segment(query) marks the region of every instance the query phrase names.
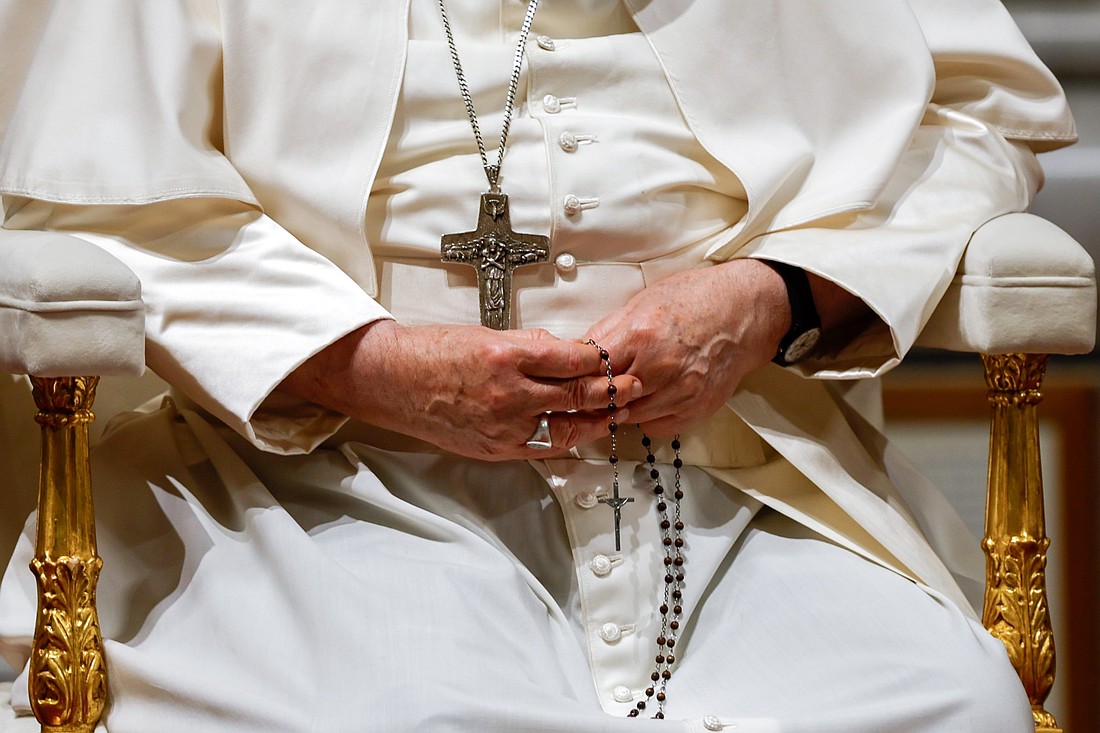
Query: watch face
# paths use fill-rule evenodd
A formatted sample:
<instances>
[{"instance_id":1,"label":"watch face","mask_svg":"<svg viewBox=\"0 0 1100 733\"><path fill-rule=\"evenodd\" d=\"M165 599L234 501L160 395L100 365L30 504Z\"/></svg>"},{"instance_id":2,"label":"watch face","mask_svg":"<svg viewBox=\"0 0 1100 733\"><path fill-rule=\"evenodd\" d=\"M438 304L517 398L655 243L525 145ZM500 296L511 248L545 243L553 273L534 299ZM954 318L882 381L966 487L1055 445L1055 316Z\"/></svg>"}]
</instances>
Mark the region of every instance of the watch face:
<instances>
[{"instance_id":1,"label":"watch face","mask_svg":"<svg viewBox=\"0 0 1100 733\"><path fill-rule=\"evenodd\" d=\"M801 334L792 341L786 349L784 353L784 359L786 363L791 364L798 362L811 353L816 346L821 336L821 328L811 328Z\"/></svg>"}]
</instances>

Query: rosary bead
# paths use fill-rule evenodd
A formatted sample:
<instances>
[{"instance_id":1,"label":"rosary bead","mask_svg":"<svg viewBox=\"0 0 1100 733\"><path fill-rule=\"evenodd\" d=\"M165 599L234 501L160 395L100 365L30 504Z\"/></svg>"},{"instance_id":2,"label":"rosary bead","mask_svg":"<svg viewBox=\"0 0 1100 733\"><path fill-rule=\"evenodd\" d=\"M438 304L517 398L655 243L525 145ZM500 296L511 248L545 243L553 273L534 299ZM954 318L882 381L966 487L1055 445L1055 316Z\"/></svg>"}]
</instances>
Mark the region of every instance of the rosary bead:
<instances>
[{"instance_id":1,"label":"rosary bead","mask_svg":"<svg viewBox=\"0 0 1100 733\"><path fill-rule=\"evenodd\" d=\"M663 545L667 547L672 545L672 539L666 536L663 540Z\"/></svg>"},{"instance_id":2,"label":"rosary bead","mask_svg":"<svg viewBox=\"0 0 1100 733\"><path fill-rule=\"evenodd\" d=\"M663 615L668 613L669 609L668 605L666 604L662 604L659 609L662 614Z\"/></svg>"},{"instance_id":3,"label":"rosary bead","mask_svg":"<svg viewBox=\"0 0 1100 733\"><path fill-rule=\"evenodd\" d=\"M679 573L676 576L676 580L681 583L684 579L684 575L683 573Z\"/></svg>"},{"instance_id":4,"label":"rosary bead","mask_svg":"<svg viewBox=\"0 0 1100 733\"><path fill-rule=\"evenodd\" d=\"M661 529L666 530L671 526L670 522L667 520L663 520L660 525Z\"/></svg>"},{"instance_id":5,"label":"rosary bead","mask_svg":"<svg viewBox=\"0 0 1100 733\"><path fill-rule=\"evenodd\" d=\"M655 495L661 495L665 492L664 491L663 487L659 485L655 485L653 491Z\"/></svg>"},{"instance_id":6,"label":"rosary bead","mask_svg":"<svg viewBox=\"0 0 1100 733\"><path fill-rule=\"evenodd\" d=\"M664 719L664 716L665 717L663 712L658 711L654 716L655 719Z\"/></svg>"},{"instance_id":7,"label":"rosary bead","mask_svg":"<svg viewBox=\"0 0 1100 733\"><path fill-rule=\"evenodd\" d=\"M667 640L664 636L659 636L656 641L657 641L658 646L664 646Z\"/></svg>"},{"instance_id":8,"label":"rosary bead","mask_svg":"<svg viewBox=\"0 0 1100 733\"><path fill-rule=\"evenodd\" d=\"M646 702L643 700L638 702L636 706L638 710L644 710L646 707Z\"/></svg>"},{"instance_id":9,"label":"rosary bead","mask_svg":"<svg viewBox=\"0 0 1100 733\"><path fill-rule=\"evenodd\" d=\"M663 561L666 566L669 566L673 564L673 559L670 557L666 556Z\"/></svg>"},{"instance_id":10,"label":"rosary bead","mask_svg":"<svg viewBox=\"0 0 1100 733\"><path fill-rule=\"evenodd\" d=\"M633 709L628 712L628 717L637 717L639 716L639 712L637 709Z\"/></svg>"},{"instance_id":11,"label":"rosary bead","mask_svg":"<svg viewBox=\"0 0 1100 733\"><path fill-rule=\"evenodd\" d=\"M669 574L665 574L665 583L670 585L673 581L673 576Z\"/></svg>"},{"instance_id":12,"label":"rosary bead","mask_svg":"<svg viewBox=\"0 0 1100 733\"><path fill-rule=\"evenodd\" d=\"M675 605L673 608L673 612L678 615L682 614L682 607L679 605Z\"/></svg>"},{"instance_id":13,"label":"rosary bead","mask_svg":"<svg viewBox=\"0 0 1100 733\"><path fill-rule=\"evenodd\" d=\"M655 480L659 479L660 475L657 469L652 469L650 473L651 478Z\"/></svg>"},{"instance_id":14,"label":"rosary bead","mask_svg":"<svg viewBox=\"0 0 1100 733\"><path fill-rule=\"evenodd\" d=\"M674 467L677 468L682 468L683 466L683 461L679 458L675 458L673 462Z\"/></svg>"},{"instance_id":15,"label":"rosary bead","mask_svg":"<svg viewBox=\"0 0 1100 733\"><path fill-rule=\"evenodd\" d=\"M648 453L646 457L646 461L651 464L655 463L656 458L652 453Z\"/></svg>"},{"instance_id":16,"label":"rosary bead","mask_svg":"<svg viewBox=\"0 0 1100 733\"><path fill-rule=\"evenodd\" d=\"M671 649L675 646L675 639L671 638L670 637L667 641L667 647Z\"/></svg>"},{"instance_id":17,"label":"rosary bead","mask_svg":"<svg viewBox=\"0 0 1100 733\"><path fill-rule=\"evenodd\" d=\"M675 557L677 558L673 559L673 564L679 567L683 565L684 561L682 557Z\"/></svg>"},{"instance_id":18,"label":"rosary bead","mask_svg":"<svg viewBox=\"0 0 1100 733\"><path fill-rule=\"evenodd\" d=\"M617 464L619 461L619 459L617 455L611 455L608 459L610 464L613 465Z\"/></svg>"},{"instance_id":19,"label":"rosary bead","mask_svg":"<svg viewBox=\"0 0 1100 733\"><path fill-rule=\"evenodd\" d=\"M654 696L655 691L653 687L648 687L645 691L646 697L650 697Z\"/></svg>"},{"instance_id":20,"label":"rosary bead","mask_svg":"<svg viewBox=\"0 0 1100 733\"><path fill-rule=\"evenodd\" d=\"M666 680L670 679L671 675L670 671L666 669L661 674L662 678Z\"/></svg>"},{"instance_id":21,"label":"rosary bead","mask_svg":"<svg viewBox=\"0 0 1100 733\"><path fill-rule=\"evenodd\" d=\"M682 592L678 590L674 590L672 594L673 598L678 601L681 600L682 596Z\"/></svg>"},{"instance_id":22,"label":"rosary bead","mask_svg":"<svg viewBox=\"0 0 1100 733\"><path fill-rule=\"evenodd\" d=\"M656 699L659 701L663 702L666 698L665 692L661 692L656 694ZM659 712L658 715L662 715Z\"/></svg>"},{"instance_id":23,"label":"rosary bead","mask_svg":"<svg viewBox=\"0 0 1100 733\"><path fill-rule=\"evenodd\" d=\"M671 442L671 447L675 450L680 450L681 446L681 444L678 438L677 439L673 439Z\"/></svg>"},{"instance_id":24,"label":"rosary bead","mask_svg":"<svg viewBox=\"0 0 1100 733\"><path fill-rule=\"evenodd\" d=\"M665 512L667 509L667 504L663 501L662 501L657 504L657 510L660 512Z\"/></svg>"},{"instance_id":25,"label":"rosary bead","mask_svg":"<svg viewBox=\"0 0 1100 733\"><path fill-rule=\"evenodd\" d=\"M677 521L674 526L677 531L682 531L684 528L684 523L681 521Z\"/></svg>"},{"instance_id":26,"label":"rosary bead","mask_svg":"<svg viewBox=\"0 0 1100 733\"><path fill-rule=\"evenodd\" d=\"M659 680L659 675L656 671L651 674L651 680L655 682Z\"/></svg>"},{"instance_id":27,"label":"rosary bead","mask_svg":"<svg viewBox=\"0 0 1100 733\"><path fill-rule=\"evenodd\" d=\"M674 495L677 500L681 500L682 499L684 494L683 494L682 490L676 490L674 494Z\"/></svg>"},{"instance_id":28,"label":"rosary bead","mask_svg":"<svg viewBox=\"0 0 1100 733\"><path fill-rule=\"evenodd\" d=\"M643 436L641 442L643 446L644 447L648 448L650 447L652 443L651 439L647 436Z\"/></svg>"},{"instance_id":29,"label":"rosary bead","mask_svg":"<svg viewBox=\"0 0 1100 733\"><path fill-rule=\"evenodd\" d=\"M616 433L618 427L617 423L612 420L613 421L609 422L608 429L609 427L609 432L613 434Z\"/></svg>"},{"instance_id":30,"label":"rosary bead","mask_svg":"<svg viewBox=\"0 0 1100 733\"><path fill-rule=\"evenodd\" d=\"M607 390L608 394L613 396L613 395L617 394L617 387L613 384L609 383Z\"/></svg>"},{"instance_id":31,"label":"rosary bead","mask_svg":"<svg viewBox=\"0 0 1100 733\"><path fill-rule=\"evenodd\" d=\"M675 542L674 543L677 548L681 548L684 546L684 542L682 538L676 538Z\"/></svg>"},{"instance_id":32,"label":"rosary bead","mask_svg":"<svg viewBox=\"0 0 1100 733\"><path fill-rule=\"evenodd\" d=\"M606 350L601 348L599 354L601 359L605 361L609 361L609 354Z\"/></svg>"},{"instance_id":33,"label":"rosary bead","mask_svg":"<svg viewBox=\"0 0 1100 733\"><path fill-rule=\"evenodd\" d=\"M655 658L655 662L658 664L663 664L665 661L665 657L662 655L657 655Z\"/></svg>"},{"instance_id":34,"label":"rosary bead","mask_svg":"<svg viewBox=\"0 0 1100 733\"><path fill-rule=\"evenodd\" d=\"M680 626L680 625L679 621L675 620L674 620L670 622L670 628L673 630L678 630Z\"/></svg>"}]
</instances>

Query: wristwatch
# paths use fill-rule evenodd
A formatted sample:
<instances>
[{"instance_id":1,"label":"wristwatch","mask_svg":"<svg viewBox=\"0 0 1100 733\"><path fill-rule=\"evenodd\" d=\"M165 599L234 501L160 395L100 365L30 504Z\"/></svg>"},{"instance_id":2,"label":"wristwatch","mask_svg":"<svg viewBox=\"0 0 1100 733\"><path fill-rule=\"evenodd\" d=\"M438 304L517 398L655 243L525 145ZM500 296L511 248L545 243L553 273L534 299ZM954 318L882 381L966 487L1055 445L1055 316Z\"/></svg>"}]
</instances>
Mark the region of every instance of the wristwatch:
<instances>
[{"instance_id":1,"label":"wristwatch","mask_svg":"<svg viewBox=\"0 0 1100 733\"><path fill-rule=\"evenodd\" d=\"M782 366L786 366L797 363L811 354L819 342L821 335L821 323L806 273L802 269L786 263L761 259L759 261L770 267L779 274L785 283L791 312L791 327L780 341L773 362Z\"/></svg>"}]
</instances>

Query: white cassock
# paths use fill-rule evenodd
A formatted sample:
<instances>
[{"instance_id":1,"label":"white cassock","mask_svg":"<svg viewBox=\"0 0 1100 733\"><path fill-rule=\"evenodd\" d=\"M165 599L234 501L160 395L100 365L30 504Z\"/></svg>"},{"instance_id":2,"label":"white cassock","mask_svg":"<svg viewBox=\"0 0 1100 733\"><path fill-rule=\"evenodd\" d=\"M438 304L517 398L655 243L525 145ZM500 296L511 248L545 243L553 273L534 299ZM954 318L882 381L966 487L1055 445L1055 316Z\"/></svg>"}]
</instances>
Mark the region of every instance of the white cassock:
<instances>
[{"instance_id":1,"label":"white cassock","mask_svg":"<svg viewBox=\"0 0 1100 733\"><path fill-rule=\"evenodd\" d=\"M839 8L769 3L543 0L528 47L503 178L516 231L550 233L552 262L516 272L514 321L572 339L657 277L743 255L788 261L831 279L864 298L881 320L842 349L792 371L769 367L751 376L721 413L684 435L685 621L664 721L624 720L651 682L664 572L651 482L635 430L623 434L623 549L613 547L606 444L580 447L570 459L498 465L456 458L271 392L305 358L362 324L390 315L407 324L478 322L475 272L439 263L439 235L472 229L484 183L433 0L403 3L200 5L39 10L39 50L10 64L30 81L0 109L8 120L0 161L7 227L73 231L115 253L140 275L148 305L149 362L177 391L162 409L121 420L96 453L103 577L99 595L112 672L108 731L623 731L632 730L843 731L1026 730L1031 716L1002 649L975 621L951 573L977 575L961 524L833 383L805 378L872 377L898 362L946 286L970 231L993 215L1026 207L1040 176L1031 151L1073 138L1061 94L996 3L854 2ZM494 148L511 56L525 3L447 3L488 146ZM0 651L23 665L35 612L26 536L0 587ZM673 482L670 448L657 450L664 482Z\"/></svg>"}]
</instances>

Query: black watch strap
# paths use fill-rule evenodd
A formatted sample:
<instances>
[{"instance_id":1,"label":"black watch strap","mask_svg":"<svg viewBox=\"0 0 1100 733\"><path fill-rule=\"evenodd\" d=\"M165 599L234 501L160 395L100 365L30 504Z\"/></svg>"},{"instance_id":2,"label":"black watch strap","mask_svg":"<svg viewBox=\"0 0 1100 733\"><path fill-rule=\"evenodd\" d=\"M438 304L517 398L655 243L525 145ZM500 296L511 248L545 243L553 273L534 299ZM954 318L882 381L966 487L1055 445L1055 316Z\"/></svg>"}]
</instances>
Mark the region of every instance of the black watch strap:
<instances>
[{"instance_id":1,"label":"black watch strap","mask_svg":"<svg viewBox=\"0 0 1100 733\"><path fill-rule=\"evenodd\" d=\"M802 269L786 263L762 259L758 261L770 267L780 275L785 282L791 313L791 326L780 342L772 361L782 366L797 363L811 354L817 345L821 335L821 323L806 273Z\"/></svg>"}]
</instances>

